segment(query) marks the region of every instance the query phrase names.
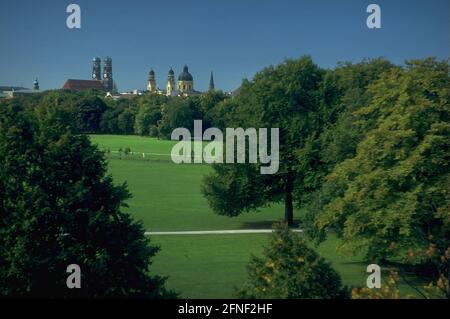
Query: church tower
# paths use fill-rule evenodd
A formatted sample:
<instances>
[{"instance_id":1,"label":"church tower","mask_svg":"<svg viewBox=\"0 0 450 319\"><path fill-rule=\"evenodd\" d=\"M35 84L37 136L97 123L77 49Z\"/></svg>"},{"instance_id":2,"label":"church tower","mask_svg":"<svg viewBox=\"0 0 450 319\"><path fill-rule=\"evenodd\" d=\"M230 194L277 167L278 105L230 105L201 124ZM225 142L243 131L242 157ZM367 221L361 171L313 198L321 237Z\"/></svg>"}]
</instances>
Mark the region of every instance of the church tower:
<instances>
[{"instance_id":1,"label":"church tower","mask_svg":"<svg viewBox=\"0 0 450 319\"><path fill-rule=\"evenodd\" d=\"M112 66L112 60L110 57L106 57L104 60L103 82L103 86L104 86L106 91L111 92L113 89L114 81L113 83Z\"/></svg>"},{"instance_id":2,"label":"church tower","mask_svg":"<svg viewBox=\"0 0 450 319\"><path fill-rule=\"evenodd\" d=\"M153 69L151 69L149 73L148 83L147 87L147 91L150 93L155 93L157 90L155 77L155 73Z\"/></svg>"},{"instance_id":3,"label":"church tower","mask_svg":"<svg viewBox=\"0 0 450 319\"><path fill-rule=\"evenodd\" d=\"M167 96L171 96L174 95L176 89L175 85L175 81L174 72L172 68L171 67L168 73L166 88L166 94Z\"/></svg>"},{"instance_id":4,"label":"church tower","mask_svg":"<svg viewBox=\"0 0 450 319\"><path fill-rule=\"evenodd\" d=\"M93 64L92 79L95 80L101 80L101 61L99 57L95 57L94 59L93 57Z\"/></svg>"},{"instance_id":5,"label":"church tower","mask_svg":"<svg viewBox=\"0 0 450 319\"><path fill-rule=\"evenodd\" d=\"M213 73L211 70L210 78L209 87L209 91L214 91L215 89L214 81L213 77Z\"/></svg>"},{"instance_id":6,"label":"church tower","mask_svg":"<svg viewBox=\"0 0 450 319\"><path fill-rule=\"evenodd\" d=\"M39 91L39 83L37 78L36 78L33 84L33 90L38 91Z\"/></svg>"},{"instance_id":7,"label":"church tower","mask_svg":"<svg viewBox=\"0 0 450 319\"><path fill-rule=\"evenodd\" d=\"M185 65L182 72L179 76L178 79L178 90L182 93L189 93L194 91L193 82L193 78L191 74L189 73L187 65Z\"/></svg>"}]
</instances>

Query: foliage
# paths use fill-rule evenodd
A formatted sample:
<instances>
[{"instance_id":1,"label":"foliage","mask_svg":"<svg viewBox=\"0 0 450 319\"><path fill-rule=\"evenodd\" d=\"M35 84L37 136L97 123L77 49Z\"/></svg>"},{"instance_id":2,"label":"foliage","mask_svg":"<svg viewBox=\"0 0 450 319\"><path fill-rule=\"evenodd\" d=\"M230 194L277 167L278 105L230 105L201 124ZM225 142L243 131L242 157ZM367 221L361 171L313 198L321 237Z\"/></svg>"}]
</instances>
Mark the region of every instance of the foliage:
<instances>
[{"instance_id":1,"label":"foliage","mask_svg":"<svg viewBox=\"0 0 450 319\"><path fill-rule=\"evenodd\" d=\"M194 119L201 119L199 115L198 106L198 102L195 98L174 97L168 101L168 103L163 105L162 110L162 117L158 127L160 136L167 139L170 139L172 131L176 128L187 128L191 132L193 132Z\"/></svg>"},{"instance_id":2,"label":"foliage","mask_svg":"<svg viewBox=\"0 0 450 319\"><path fill-rule=\"evenodd\" d=\"M439 252L446 250L450 243L449 192L449 115L448 64L430 60L408 62L406 70L391 70L370 87L372 97L369 105L357 111L361 116L358 125L370 128L364 139L359 143L355 156L338 164L327 178L326 184L333 185L329 203L324 204L317 218L318 228L325 229L331 227L337 230L343 237L343 248L353 251L363 248L368 248L368 257L382 259L402 254L405 249L426 246L428 239L431 235Z\"/></svg>"},{"instance_id":3,"label":"foliage","mask_svg":"<svg viewBox=\"0 0 450 319\"><path fill-rule=\"evenodd\" d=\"M231 103L236 105L228 127L280 128L280 144L280 167L278 173L271 175L259 175L259 165L233 165L219 164L214 166L215 173L204 179L203 191L211 206L219 214L224 215L235 216L247 211L251 211L273 202L285 201L285 220L289 225L293 225L293 202L292 195L296 188L303 188L307 181L302 171L296 169L303 162L309 162L309 158L300 158L294 154L308 146L307 141L314 138L320 130L318 116L318 108L319 86L323 72L308 56L297 60L288 60L276 67L271 66L256 74L252 82L244 81L237 95ZM240 204L235 200L236 205L231 205L233 209L228 209L229 201L235 196L240 197ZM244 191L244 194L237 195L236 190Z\"/></svg>"},{"instance_id":4,"label":"foliage","mask_svg":"<svg viewBox=\"0 0 450 319\"><path fill-rule=\"evenodd\" d=\"M294 298L303 299L324 299L347 298L348 294L347 289L342 287L340 277L336 271L321 257L313 250L296 234L290 231L285 223L280 223L274 225L274 231L271 235L269 245L264 250L262 258L252 257L247 267L249 277L248 281L238 292L239 298L246 298L269 299L273 298L282 299L290 299Z\"/></svg>"},{"instance_id":5,"label":"foliage","mask_svg":"<svg viewBox=\"0 0 450 319\"><path fill-rule=\"evenodd\" d=\"M73 111L74 117L74 124L76 132L85 133L91 133L98 132L100 128L100 123L102 115L106 110L107 106L101 98L93 96L87 96L89 97L83 98L76 103Z\"/></svg>"},{"instance_id":6,"label":"foliage","mask_svg":"<svg viewBox=\"0 0 450 319\"><path fill-rule=\"evenodd\" d=\"M354 299L402 299L400 292L397 285L399 278L398 272L392 271L389 276L385 283L383 283L381 288L366 288L368 287L360 288L353 288L351 292L351 298ZM408 295L403 298L409 299L413 296Z\"/></svg>"},{"instance_id":7,"label":"foliage","mask_svg":"<svg viewBox=\"0 0 450 319\"><path fill-rule=\"evenodd\" d=\"M157 131L153 128L156 128L162 116L161 111L162 105L166 102L168 98L164 96L156 95L148 95L141 99L139 102L138 112L137 112L134 126L134 130L137 135L144 135L157 136Z\"/></svg>"},{"instance_id":8,"label":"foliage","mask_svg":"<svg viewBox=\"0 0 450 319\"><path fill-rule=\"evenodd\" d=\"M0 108L0 265L0 296L13 297L67 298L72 297L134 297L159 298L173 295L164 289L164 278L148 274L151 259L159 249L150 245L144 234L143 226L121 211L125 201L130 195L125 185L115 186L110 176L106 175L106 165L102 154L89 141L87 136L74 134L59 119L63 111L54 106L44 106L35 112L26 111L17 100L3 104ZM66 269L69 264L78 264L81 268L81 289L68 289L66 285L67 274Z\"/></svg>"}]
</instances>

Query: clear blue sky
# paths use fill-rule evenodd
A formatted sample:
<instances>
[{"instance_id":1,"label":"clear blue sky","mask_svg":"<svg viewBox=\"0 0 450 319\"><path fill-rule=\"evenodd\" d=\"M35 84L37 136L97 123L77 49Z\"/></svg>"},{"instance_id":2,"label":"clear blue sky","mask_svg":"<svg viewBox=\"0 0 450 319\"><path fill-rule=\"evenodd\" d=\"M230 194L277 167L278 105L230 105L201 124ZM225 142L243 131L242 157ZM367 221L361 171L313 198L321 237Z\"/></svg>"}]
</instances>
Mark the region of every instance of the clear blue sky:
<instances>
[{"instance_id":1,"label":"clear blue sky","mask_svg":"<svg viewBox=\"0 0 450 319\"><path fill-rule=\"evenodd\" d=\"M303 1L271 0L109 0L51 0L7 1L1 0L0 8L0 85L16 85L31 87L34 77L38 76L42 89L60 88L67 78L90 79L92 57L112 56L114 78L120 91L138 88L145 89L149 68L155 69L158 86L164 87L167 71L172 65L177 76L186 62L194 78L196 90L206 90L210 71L214 71L216 87L226 90L232 90L238 87L244 77L250 78L265 66L279 63L286 59L308 54L322 67L334 67L338 61L359 61L363 58L383 56L400 65L405 59L433 56L443 59L449 58L449 30L450 0L340 0L307 0ZM380 4L382 11L382 30L371 30L366 27L366 6L371 3ZM66 8L71 2L81 5L82 28L71 30L66 27Z\"/></svg>"}]
</instances>

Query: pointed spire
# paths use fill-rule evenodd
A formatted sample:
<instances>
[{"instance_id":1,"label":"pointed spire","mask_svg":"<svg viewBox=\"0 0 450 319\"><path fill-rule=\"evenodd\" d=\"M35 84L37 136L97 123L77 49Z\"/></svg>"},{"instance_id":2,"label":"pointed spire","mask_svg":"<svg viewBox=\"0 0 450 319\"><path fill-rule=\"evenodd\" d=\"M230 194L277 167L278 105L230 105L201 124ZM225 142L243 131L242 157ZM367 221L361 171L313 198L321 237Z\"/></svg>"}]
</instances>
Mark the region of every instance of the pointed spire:
<instances>
[{"instance_id":1,"label":"pointed spire","mask_svg":"<svg viewBox=\"0 0 450 319\"><path fill-rule=\"evenodd\" d=\"M215 90L213 75L213 73L211 70L210 79L209 86L209 90Z\"/></svg>"}]
</instances>

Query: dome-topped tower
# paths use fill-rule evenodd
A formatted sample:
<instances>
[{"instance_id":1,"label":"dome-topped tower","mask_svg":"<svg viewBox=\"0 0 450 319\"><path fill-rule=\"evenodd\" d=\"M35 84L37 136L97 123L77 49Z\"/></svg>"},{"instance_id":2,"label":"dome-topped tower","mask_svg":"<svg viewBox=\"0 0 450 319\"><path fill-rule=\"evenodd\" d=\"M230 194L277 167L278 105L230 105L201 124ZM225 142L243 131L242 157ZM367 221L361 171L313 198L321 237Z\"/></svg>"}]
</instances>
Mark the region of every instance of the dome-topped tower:
<instances>
[{"instance_id":1,"label":"dome-topped tower","mask_svg":"<svg viewBox=\"0 0 450 319\"><path fill-rule=\"evenodd\" d=\"M37 77L33 83L33 88L35 91L39 91L39 83Z\"/></svg>"},{"instance_id":2,"label":"dome-topped tower","mask_svg":"<svg viewBox=\"0 0 450 319\"><path fill-rule=\"evenodd\" d=\"M147 91L151 93L155 93L157 90L156 86L155 73L153 69L152 68L149 72L149 76L148 80Z\"/></svg>"},{"instance_id":3,"label":"dome-topped tower","mask_svg":"<svg viewBox=\"0 0 450 319\"><path fill-rule=\"evenodd\" d=\"M175 77L174 72L172 68L171 67L168 73L166 88L166 94L167 96L171 96L174 94L175 94L176 89L175 86Z\"/></svg>"},{"instance_id":4,"label":"dome-topped tower","mask_svg":"<svg viewBox=\"0 0 450 319\"><path fill-rule=\"evenodd\" d=\"M188 70L188 66L186 64L183 68L182 74L181 72L178 78L178 81L193 81L193 77L192 76L189 72Z\"/></svg>"},{"instance_id":5,"label":"dome-topped tower","mask_svg":"<svg viewBox=\"0 0 450 319\"><path fill-rule=\"evenodd\" d=\"M185 65L182 72L180 74L178 78L178 90L182 93L189 93L194 91L193 82L193 76L189 73L187 64Z\"/></svg>"}]
</instances>

